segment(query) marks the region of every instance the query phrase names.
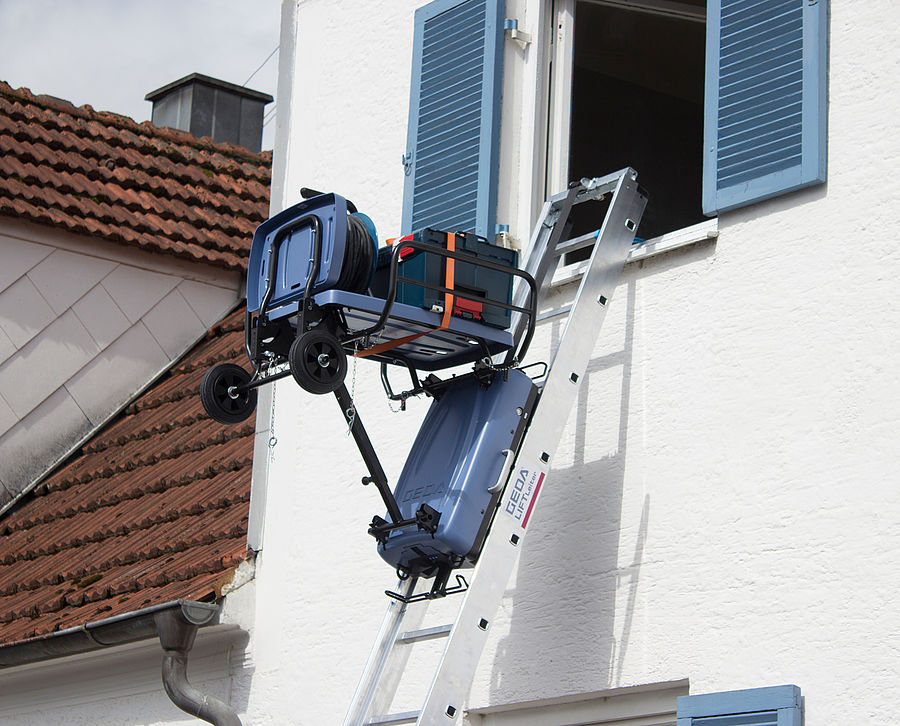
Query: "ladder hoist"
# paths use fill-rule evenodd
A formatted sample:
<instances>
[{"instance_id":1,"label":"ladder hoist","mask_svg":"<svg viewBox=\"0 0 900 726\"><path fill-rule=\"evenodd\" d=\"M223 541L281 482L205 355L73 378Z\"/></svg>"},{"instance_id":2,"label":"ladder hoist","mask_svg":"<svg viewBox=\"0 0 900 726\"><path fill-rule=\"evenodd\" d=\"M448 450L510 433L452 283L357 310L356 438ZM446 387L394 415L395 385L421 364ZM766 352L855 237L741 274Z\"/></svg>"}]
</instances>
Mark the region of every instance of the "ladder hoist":
<instances>
[{"instance_id":1,"label":"ladder hoist","mask_svg":"<svg viewBox=\"0 0 900 726\"><path fill-rule=\"evenodd\" d=\"M447 234L441 247L417 237L401 239L381 261L372 222L344 198L304 190L308 199L263 223L254 236L248 272L245 345L254 373L233 364L220 364L206 373L199 394L208 413L222 423L238 423L253 413L257 386L290 375L308 392L334 394L369 473L362 483L374 483L385 503L388 518L374 517L369 527L382 557L396 568L401 581L390 595L387 611L344 722L344 726L403 724L434 726L459 723L481 653L553 463L553 456L578 390L647 201L631 168L613 174L578 182L546 201L530 242L524 270L473 253L474 235ZM348 354L380 361L384 392L403 406L408 396L425 393L434 399L394 490L390 486L343 382ZM573 302L564 309L559 340L546 363L521 365L556 270L565 255L582 250L589 256ZM601 229L569 240L574 206L590 201L607 202ZM407 277L419 252L440 260L438 279L427 282ZM412 378L412 389L395 394L387 373L390 365L407 367ZM436 640L429 665L434 675L424 680L425 667L412 654L413 645ZM417 371L434 371L474 362L473 372L443 380L432 374L421 380ZM410 286L424 287L432 308L425 310ZM433 626L426 618L434 608L444 620ZM495 293L508 280L509 298ZM415 703L415 709L397 708L404 699ZM424 693L407 692L416 680ZM404 293L417 303L399 302ZM466 577L459 570L475 566Z\"/></svg>"},{"instance_id":2,"label":"ladder hoist","mask_svg":"<svg viewBox=\"0 0 900 726\"><path fill-rule=\"evenodd\" d=\"M470 578L455 588L464 591L452 622L422 628L426 609L435 600L416 596L417 577L400 580L397 597L391 600L343 726L370 726L396 724L436 726L461 722L464 704L491 624L515 565L540 493L546 485L556 448L577 394L623 266L630 253L646 201L632 168L615 174L578 183L546 201L531 240L525 270L534 280L538 290L537 305L541 310L554 273L565 254L589 247L589 259L574 299L565 314L557 347L551 353L537 398L516 451L511 451L495 486L502 493ZM391 713L392 704L409 666L411 645L435 639L443 645L420 709ZM573 239L566 239L573 206L606 198L610 201L600 231ZM515 337L523 334L528 322L522 314L513 322ZM523 305L529 292L520 285L513 304Z\"/></svg>"}]
</instances>

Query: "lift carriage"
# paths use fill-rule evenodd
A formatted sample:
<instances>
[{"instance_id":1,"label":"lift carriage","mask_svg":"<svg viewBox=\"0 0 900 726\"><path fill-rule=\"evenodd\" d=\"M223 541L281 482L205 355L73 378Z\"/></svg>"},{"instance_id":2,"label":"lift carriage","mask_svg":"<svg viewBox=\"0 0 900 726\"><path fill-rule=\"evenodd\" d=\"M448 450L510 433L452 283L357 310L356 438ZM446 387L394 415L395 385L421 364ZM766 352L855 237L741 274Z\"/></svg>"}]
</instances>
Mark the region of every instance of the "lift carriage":
<instances>
[{"instance_id":1,"label":"lift carriage","mask_svg":"<svg viewBox=\"0 0 900 726\"><path fill-rule=\"evenodd\" d=\"M517 254L470 234L425 230L378 251L374 224L343 196L305 191L306 200L266 220L254 233L248 269L245 347L253 372L229 362L208 370L200 386L201 401L211 417L222 423L240 423L254 412L258 386L291 375L304 390L314 394L334 393L370 473L363 483L375 483L387 507L387 519L375 516L369 528L383 557L402 573L436 577L434 593L445 594L450 570L475 561L500 491L494 487L507 456L516 447L536 397L535 385L517 366L528 348L534 329L537 288L531 275L516 268ZM427 394L435 398L397 485L392 492L344 384L348 355L380 362L382 383L389 398L404 403L409 395ZM388 375L388 366L406 367L412 384L407 391L393 392ZM472 371L441 380L434 372L472 363ZM521 305L511 303L515 280L521 288Z\"/></svg>"},{"instance_id":2,"label":"lift carriage","mask_svg":"<svg viewBox=\"0 0 900 726\"><path fill-rule=\"evenodd\" d=\"M576 396L623 265L631 252L646 200L632 168L577 183L546 201L530 243L525 271L465 254L474 241L461 234L424 233L395 245L380 260L365 253L374 249L375 233L367 219L337 195L318 195L262 224L254 238L250 264L245 340L254 374L230 364L211 369L200 388L208 413L222 422L245 420L253 410L257 385L291 374L306 391L334 393L370 473L362 482L376 484L386 505L388 520L376 515L369 526L382 557L397 569L401 580L391 601L343 724L347 725L456 722L509 574L513 569L563 428ZM347 354L379 360L386 394L395 401L424 392L434 399L392 492L343 383ZM539 290L543 311L552 274L565 255L584 249L589 253L573 302L548 314L565 316L559 337L536 385L519 364L533 335ZM413 643L445 640L420 710L389 713L403 676L417 667L408 650ZM452 623L421 628L424 607L409 608L407 604L465 590ZM601 228L568 240L572 207L588 200L607 203ZM386 372L391 364L409 369L413 388L395 395ZM512 297L500 302L493 272L517 281ZM441 380L433 372L471 362L471 372ZM347 287L362 284L362 272L371 262L375 268L367 292ZM451 586L450 572L477 562L469 584L459 573ZM417 591L419 578L434 578L430 590ZM488 269L490 284L479 286L481 269Z\"/></svg>"}]
</instances>

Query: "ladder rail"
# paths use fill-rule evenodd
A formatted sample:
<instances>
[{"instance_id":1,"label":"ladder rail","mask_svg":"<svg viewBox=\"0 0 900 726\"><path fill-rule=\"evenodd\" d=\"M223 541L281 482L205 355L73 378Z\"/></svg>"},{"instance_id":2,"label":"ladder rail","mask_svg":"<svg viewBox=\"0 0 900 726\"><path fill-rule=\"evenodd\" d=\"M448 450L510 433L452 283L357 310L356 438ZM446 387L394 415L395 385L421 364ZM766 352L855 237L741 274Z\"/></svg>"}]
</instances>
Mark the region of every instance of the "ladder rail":
<instances>
[{"instance_id":1,"label":"ladder rail","mask_svg":"<svg viewBox=\"0 0 900 726\"><path fill-rule=\"evenodd\" d=\"M583 202L600 200L607 194L614 193L622 178L628 177L635 181L638 176L634 169L627 167L617 172L595 179L586 179L571 185L568 189L549 198L543 205L539 221L534 230L528 246L525 270L535 281L538 291L538 303L544 299L565 248L573 241L563 240L566 221L572 206ZM515 341L523 334L526 321L521 314L513 314L510 327ZM513 292L513 304L522 305L526 300L528 291L520 281L516 280ZM557 223L560 218L564 220L562 225Z\"/></svg>"},{"instance_id":2,"label":"ladder rail","mask_svg":"<svg viewBox=\"0 0 900 726\"><path fill-rule=\"evenodd\" d=\"M427 608L423 606L414 609L412 613L408 613L408 603L391 598L374 645L366 664L344 721L344 726L361 726L369 723L372 713L385 713L391 704L410 653L409 648L397 648L396 645L401 636L401 627L416 630L424 619ZM404 596L412 595L417 578L411 577L399 583L397 591Z\"/></svg>"}]
</instances>

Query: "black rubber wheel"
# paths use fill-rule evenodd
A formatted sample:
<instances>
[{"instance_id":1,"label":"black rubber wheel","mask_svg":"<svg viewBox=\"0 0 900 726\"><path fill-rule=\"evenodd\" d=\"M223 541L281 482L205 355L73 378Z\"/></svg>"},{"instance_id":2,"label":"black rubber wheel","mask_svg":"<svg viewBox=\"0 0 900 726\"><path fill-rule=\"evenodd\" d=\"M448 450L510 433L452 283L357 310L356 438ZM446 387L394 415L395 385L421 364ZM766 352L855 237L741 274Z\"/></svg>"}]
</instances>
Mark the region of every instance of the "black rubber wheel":
<instances>
[{"instance_id":1,"label":"black rubber wheel","mask_svg":"<svg viewBox=\"0 0 900 726\"><path fill-rule=\"evenodd\" d=\"M230 393L231 388L245 384L250 381L251 375L239 365L224 362L212 368L204 375L200 387L200 397L204 408L210 417L223 424L236 424L245 420L254 412L257 402L257 390L253 388L234 394Z\"/></svg>"},{"instance_id":2,"label":"black rubber wheel","mask_svg":"<svg viewBox=\"0 0 900 726\"><path fill-rule=\"evenodd\" d=\"M305 390L314 394L326 394L334 391L342 385L346 374L347 366L346 355L336 338L326 331L310 330L297 337L292 344L288 356L291 373L299 385Z\"/></svg>"}]
</instances>

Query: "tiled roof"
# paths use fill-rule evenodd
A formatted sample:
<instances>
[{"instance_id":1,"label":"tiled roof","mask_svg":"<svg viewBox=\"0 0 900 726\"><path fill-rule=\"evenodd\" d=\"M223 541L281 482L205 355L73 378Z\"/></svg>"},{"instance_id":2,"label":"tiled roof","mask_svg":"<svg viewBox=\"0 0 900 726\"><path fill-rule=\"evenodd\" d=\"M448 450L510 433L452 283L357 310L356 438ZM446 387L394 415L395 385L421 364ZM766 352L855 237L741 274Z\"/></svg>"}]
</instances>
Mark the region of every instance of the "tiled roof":
<instances>
[{"instance_id":1,"label":"tiled roof","mask_svg":"<svg viewBox=\"0 0 900 726\"><path fill-rule=\"evenodd\" d=\"M240 426L224 427L205 416L197 392L202 375L217 361L243 357L242 311L237 310L214 328L186 357L93 438L0 521L0 646L177 599L208 600L216 596L245 556L254 426L252 418Z\"/></svg>"},{"instance_id":2,"label":"tiled roof","mask_svg":"<svg viewBox=\"0 0 900 726\"><path fill-rule=\"evenodd\" d=\"M66 101L39 95L0 82L0 213L155 252L161 252L230 269L242 269L254 228L267 217L272 152L253 153L242 147L194 137L186 132L156 126L111 113L94 111L90 106L76 107Z\"/></svg>"}]
</instances>

